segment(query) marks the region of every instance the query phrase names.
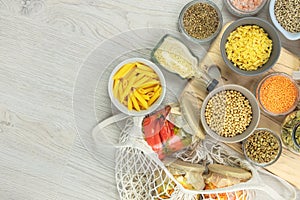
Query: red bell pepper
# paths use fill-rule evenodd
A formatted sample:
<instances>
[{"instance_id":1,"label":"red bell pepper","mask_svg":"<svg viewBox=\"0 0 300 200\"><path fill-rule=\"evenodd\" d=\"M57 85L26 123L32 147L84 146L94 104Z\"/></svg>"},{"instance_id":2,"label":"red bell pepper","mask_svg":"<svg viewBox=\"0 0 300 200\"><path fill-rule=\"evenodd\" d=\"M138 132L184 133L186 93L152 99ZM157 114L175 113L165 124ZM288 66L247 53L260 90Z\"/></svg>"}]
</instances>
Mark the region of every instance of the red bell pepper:
<instances>
[{"instance_id":1,"label":"red bell pepper","mask_svg":"<svg viewBox=\"0 0 300 200\"><path fill-rule=\"evenodd\" d=\"M156 133L159 133L164 123L165 119L169 113L171 109L171 108L169 105L164 108L144 118L142 123L143 127L143 131L146 137L149 136L150 136ZM159 121L159 126L157 126L157 124Z\"/></svg>"}]
</instances>

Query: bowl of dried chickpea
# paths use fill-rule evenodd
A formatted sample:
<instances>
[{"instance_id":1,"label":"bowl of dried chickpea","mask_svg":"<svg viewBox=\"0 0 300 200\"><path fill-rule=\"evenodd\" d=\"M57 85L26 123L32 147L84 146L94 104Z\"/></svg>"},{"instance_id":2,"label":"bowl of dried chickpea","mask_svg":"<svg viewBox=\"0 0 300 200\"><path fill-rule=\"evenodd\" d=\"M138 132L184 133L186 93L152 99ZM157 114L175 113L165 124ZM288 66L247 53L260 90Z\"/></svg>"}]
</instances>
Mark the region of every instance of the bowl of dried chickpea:
<instances>
[{"instance_id":1,"label":"bowl of dried chickpea","mask_svg":"<svg viewBox=\"0 0 300 200\"><path fill-rule=\"evenodd\" d=\"M204 100L201 108L200 115L202 125L207 134L219 141L230 143L239 142L251 135L251 134L256 128L259 122L260 116L260 109L255 97L249 90L239 85L233 84L227 84L219 87L210 92Z\"/></svg>"},{"instance_id":2,"label":"bowl of dried chickpea","mask_svg":"<svg viewBox=\"0 0 300 200\"><path fill-rule=\"evenodd\" d=\"M272 68L277 61L279 57L281 49L281 43L277 32L273 26L268 22L264 20L260 19L256 17L245 17L234 22L229 25L224 32L221 39L220 45L220 49L223 60L228 67L233 71L241 75L248 76L255 76L263 73L267 71Z\"/></svg>"},{"instance_id":3,"label":"bowl of dried chickpea","mask_svg":"<svg viewBox=\"0 0 300 200\"><path fill-rule=\"evenodd\" d=\"M123 61L116 66L112 72L109 78L108 85L108 90L109 96L113 104L117 109L126 114L134 116L143 116L150 113L154 111L159 107L163 100L165 96L166 90L166 84L165 77L157 65L146 59L142 58L130 58Z\"/></svg>"},{"instance_id":4,"label":"bowl of dried chickpea","mask_svg":"<svg viewBox=\"0 0 300 200\"><path fill-rule=\"evenodd\" d=\"M273 131L269 129L265 128L257 128L253 133L253 134L243 141L242 147L245 158L251 163L258 166L263 167L269 166L270 165L276 162L279 158L281 154L282 150L282 143L279 136Z\"/></svg>"}]
</instances>

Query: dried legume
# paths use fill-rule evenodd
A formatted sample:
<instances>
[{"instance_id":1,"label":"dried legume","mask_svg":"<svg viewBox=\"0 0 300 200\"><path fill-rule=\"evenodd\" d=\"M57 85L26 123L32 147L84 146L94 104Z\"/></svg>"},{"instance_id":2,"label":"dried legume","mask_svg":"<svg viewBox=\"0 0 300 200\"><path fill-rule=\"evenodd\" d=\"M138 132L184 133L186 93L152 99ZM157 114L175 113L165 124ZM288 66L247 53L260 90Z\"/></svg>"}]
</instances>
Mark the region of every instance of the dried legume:
<instances>
[{"instance_id":1,"label":"dried legume","mask_svg":"<svg viewBox=\"0 0 300 200\"><path fill-rule=\"evenodd\" d=\"M208 125L211 129L221 136L226 137L233 137L240 134L244 132L251 122L252 118L252 109L249 101L243 94L238 91L234 90L225 90L227 91L222 91L213 96L208 102L205 109L205 118Z\"/></svg>"},{"instance_id":2,"label":"dried legume","mask_svg":"<svg viewBox=\"0 0 300 200\"><path fill-rule=\"evenodd\" d=\"M257 9L262 3L265 0L230 0L231 4L238 9L242 11L253 11Z\"/></svg>"},{"instance_id":3,"label":"dried legume","mask_svg":"<svg viewBox=\"0 0 300 200\"><path fill-rule=\"evenodd\" d=\"M294 105L298 95L298 91L294 83L287 77L283 75L275 75L266 79L262 84L259 91L259 99L263 107L268 111L277 114L288 112Z\"/></svg>"},{"instance_id":4,"label":"dried legume","mask_svg":"<svg viewBox=\"0 0 300 200\"><path fill-rule=\"evenodd\" d=\"M244 144L244 148L246 156L256 163L269 163L274 160L275 160L280 151L280 145L279 141L270 131L264 130L256 130L251 136L247 138Z\"/></svg>"},{"instance_id":5,"label":"dried legume","mask_svg":"<svg viewBox=\"0 0 300 200\"><path fill-rule=\"evenodd\" d=\"M277 20L282 27L286 30L293 33L300 32L300 0L276 0L274 8L275 13L274 13Z\"/></svg>"},{"instance_id":6,"label":"dried legume","mask_svg":"<svg viewBox=\"0 0 300 200\"><path fill-rule=\"evenodd\" d=\"M218 14L215 8L210 5L206 3L196 3L188 8L185 12L183 16L183 27L187 33L189 35L195 38L200 39L208 38L209 37L215 33L219 25L220 21Z\"/></svg>"}]
</instances>

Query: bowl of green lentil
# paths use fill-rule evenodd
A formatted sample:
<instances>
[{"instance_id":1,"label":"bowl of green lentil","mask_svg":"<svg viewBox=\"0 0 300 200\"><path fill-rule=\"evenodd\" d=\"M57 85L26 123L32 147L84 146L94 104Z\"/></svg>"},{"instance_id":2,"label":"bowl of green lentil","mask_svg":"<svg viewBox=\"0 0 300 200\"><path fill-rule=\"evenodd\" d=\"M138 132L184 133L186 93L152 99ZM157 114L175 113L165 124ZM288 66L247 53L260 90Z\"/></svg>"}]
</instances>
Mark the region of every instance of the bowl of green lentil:
<instances>
[{"instance_id":1,"label":"bowl of green lentil","mask_svg":"<svg viewBox=\"0 0 300 200\"><path fill-rule=\"evenodd\" d=\"M260 80L257 86L255 94L260 106L262 111L269 115L274 116L286 115L291 112L295 109L298 103L299 99L299 89L296 82L292 78L292 77L285 73L281 72L272 72L267 75Z\"/></svg>"},{"instance_id":2,"label":"bowl of green lentil","mask_svg":"<svg viewBox=\"0 0 300 200\"><path fill-rule=\"evenodd\" d=\"M249 137L256 128L259 122L260 116L260 109L254 95L247 89L239 85L233 84L227 84L219 87L210 92L204 100L201 107L200 116L201 122L206 133L215 139L222 142L229 143L239 142Z\"/></svg>"},{"instance_id":3,"label":"bowl of green lentil","mask_svg":"<svg viewBox=\"0 0 300 200\"><path fill-rule=\"evenodd\" d=\"M222 36L220 44L220 49L223 60L228 67L233 71L240 75L247 76L254 76L259 75L268 71L274 66L278 59L280 55L281 47L281 42L279 38L278 34L275 28L268 22L259 18L255 17L246 17L238 20L230 24L225 30Z\"/></svg>"},{"instance_id":4,"label":"bowl of green lentil","mask_svg":"<svg viewBox=\"0 0 300 200\"><path fill-rule=\"evenodd\" d=\"M276 162L279 158L281 154L282 150L282 143L278 135L271 130L266 128L257 128L253 133L253 134L243 141L242 147L245 158L251 163L258 166L263 167L268 166Z\"/></svg>"},{"instance_id":5,"label":"bowl of green lentil","mask_svg":"<svg viewBox=\"0 0 300 200\"><path fill-rule=\"evenodd\" d=\"M220 32L222 27L223 21L222 15L220 10L217 5L213 2L209 0L194 0L185 5L181 11L179 16L178 23L178 28L181 33L189 40L195 43L207 43L213 41Z\"/></svg>"}]
</instances>

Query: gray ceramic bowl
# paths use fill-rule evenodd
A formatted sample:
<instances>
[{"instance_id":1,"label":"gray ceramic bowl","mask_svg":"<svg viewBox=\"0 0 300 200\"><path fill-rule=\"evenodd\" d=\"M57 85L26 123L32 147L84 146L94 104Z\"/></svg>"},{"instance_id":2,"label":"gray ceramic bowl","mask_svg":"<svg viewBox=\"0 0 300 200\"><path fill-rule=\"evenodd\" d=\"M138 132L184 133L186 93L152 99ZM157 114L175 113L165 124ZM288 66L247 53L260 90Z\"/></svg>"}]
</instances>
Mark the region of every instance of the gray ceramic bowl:
<instances>
[{"instance_id":1,"label":"gray ceramic bowl","mask_svg":"<svg viewBox=\"0 0 300 200\"><path fill-rule=\"evenodd\" d=\"M276 30L271 24L264 20L260 19L256 17L245 17L234 22L227 27L222 36L220 44L220 49L222 57L227 66L232 70L237 73L241 75L249 76L253 76L261 74L272 68L273 66L277 61L280 55L281 47L281 43L278 34ZM225 49L225 45L230 34L233 31L237 28L244 25L257 25L262 28L264 29L264 31L268 33L269 37L272 41L273 43L272 47L272 51L269 59L264 65L256 70L252 71L249 71L243 70L235 66L234 65L227 57L227 55Z\"/></svg>"},{"instance_id":2,"label":"gray ceramic bowl","mask_svg":"<svg viewBox=\"0 0 300 200\"><path fill-rule=\"evenodd\" d=\"M255 97L249 90L241 86L234 84L229 84L227 85L221 86L215 89L207 95L207 96L204 100L201 108L200 119L201 117L201 122L206 133L215 139L222 142L231 143L239 142L245 139L256 129L260 119L260 109ZM240 92L249 100L252 110L252 119L249 125L244 132L240 134L233 137L224 137L213 131L208 125L205 118L205 112L206 106L209 100L216 94L220 92L227 90L235 90Z\"/></svg>"},{"instance_id":3,"label":"gray ceramic bowl","mask_svg":"<svg viewBox=\"0 0 300 200\"><path fill-rule=\"evenodd\" d=\"M282 152L282 144L281 140L277 134L273 131L269 129L265 128L259 128L255 130L252 136L243 141L242 147L245 158L251 163L258 166L263 167L269 166L270 165L276 162L279 158ZM260 163L256 162L247 156L246 149L246 144L251 137L254 136L257 131L265 131L269 132L275 137L278 142L279 148L278 152L275 158L269 162L264 163Z\"/></svg>"}]
</instances>

